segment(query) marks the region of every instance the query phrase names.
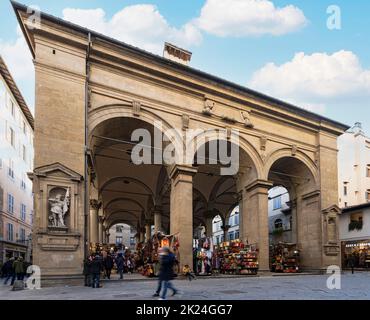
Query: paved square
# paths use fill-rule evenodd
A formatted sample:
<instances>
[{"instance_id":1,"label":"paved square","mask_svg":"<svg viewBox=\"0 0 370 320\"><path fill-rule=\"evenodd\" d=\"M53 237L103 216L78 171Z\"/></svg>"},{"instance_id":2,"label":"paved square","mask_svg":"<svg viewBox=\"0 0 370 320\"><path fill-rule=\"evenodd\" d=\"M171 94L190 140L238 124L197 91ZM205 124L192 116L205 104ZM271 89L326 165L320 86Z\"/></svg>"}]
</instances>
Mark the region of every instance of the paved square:
<instances>
[{"instance_id":1,"label":"paved square","mask_svg":"<svg viewBox=\"0 0 370 320\"><path fill-rule=\"evenodd\" d=\"M287 300L291 299L296 300L352 300L370 300L370 273L364 272L354 274L346 273L341 276L341 290L331 290L327 288L326 283L328 277L324 275L273 276L269 276L249 278L199 278L195 281L179 280L174 281L175 287L182 291L180 295L168 298L175 300L269 300L274 299ZM97 289L82 287L67 287L45 288L38 290L28 290L12 292L9 286L0 285L0 299L7 300L28 300L32 299L37 300L123 300L153 300L152 295L156 288L157 282L153 280L123 281L113 281L103 283L103 288Z\"/></svg>"}]
</instances>

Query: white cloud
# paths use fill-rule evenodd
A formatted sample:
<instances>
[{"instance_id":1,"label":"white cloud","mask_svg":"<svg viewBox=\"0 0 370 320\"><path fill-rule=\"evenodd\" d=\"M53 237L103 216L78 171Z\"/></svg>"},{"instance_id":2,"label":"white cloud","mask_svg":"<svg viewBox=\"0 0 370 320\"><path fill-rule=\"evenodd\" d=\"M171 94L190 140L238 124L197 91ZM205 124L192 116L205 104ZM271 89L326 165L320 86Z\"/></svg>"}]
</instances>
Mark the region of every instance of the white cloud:
<instances>
[{"instance_id":1,"label":"white cloud","mask_svg":"<svg viewBox=\"0 0 370 320\"><path fill-rule=\"evenodd\" d=\"M266 93L287 101L301 105L313 111L324 112L326 104L343 101L345 99L356 99L360 97L370 96L370 71L363 68L358 58L353 52L341 50L332 54L322 53L315 53L307 56L304 52L296 53L292 60L281 65L277 65L273 63L268 63L259 70L254 73L248 84L250 88Z\"/></svg>"},{"instance_id":2,"label":"white cloud","mask_svg":"<svg viewBox=\"0 0 370 320\"><path fill-rule=\"evenodd\" d=\"M11 42L5 42L0 39L0 53L5 61L12 75L15 79L17 81L33 79L34 75L34 69L32 61L32 56L25 40L19 28L17 28L17 37L15 41Z\"/></svg>"},{"instance_id":3,"label":"white cloud","mask_svg":"<svg viewBox=\"0 0 370 320\"><path fill-rule=\"evenodd\" d=\"M296 31L304 27L308 22L302 11L297 7L290 5L281 8L275 7L272 1L264 0L207 0L206 4L202 8L200 17L195 20L195 24L201 29L207 32L221 37L232 36L236 37L253 36L268 34L276 36Z\"/></svg>"},{"instance_id":4,"label":"white cloud","mask_svg":"<svg viewBox=\"0 0 370 320\"><path fill-rule=\"evenodd\" d=\"M197 28L190 23L183 26L179 29L171 26L160 13L156 7L152 5L143 4L137 5L127 6L115 14L111 19L107 19L104 9L87 10L67 8L63 10L63 18L69 21L86 27L114 38L158 54L162 54L164 40L186 48L190 46L199 44L202 40L201 34Z\"/></svg>"},{"instance_id":5,"label":"white cloud","mask_svg":"<svg viewBox=\"0 0 370 320\"><path fill-rule=\"evenodd\" d=\"M32 112L34 107L33 105L34 101L34 89L35 75L34 68L30 51L21 31L19 27L17 29L17 38L13 41L4 41L0 39L0 54L3 58L10 72Z\"/></svg>"}]
</instances>

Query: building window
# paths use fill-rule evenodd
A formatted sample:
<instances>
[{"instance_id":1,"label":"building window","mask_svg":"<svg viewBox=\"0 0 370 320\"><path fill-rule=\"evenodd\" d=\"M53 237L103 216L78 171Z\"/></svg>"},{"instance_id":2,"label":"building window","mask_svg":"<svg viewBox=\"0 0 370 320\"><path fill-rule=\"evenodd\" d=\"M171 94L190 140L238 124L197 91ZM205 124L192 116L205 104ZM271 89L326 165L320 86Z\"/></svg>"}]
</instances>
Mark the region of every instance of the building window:
<instances>
[{"instance_id":1,"label":"building window","mask_svg":"<svg viewBox=\"0 0 370 320\"><path fill-rule=\"evenodd\" d=\"M31 225L33 225L34 211L32 210L31 209L30 220Z\"/></svg>"},{"instance_id":2,"label":"building window","mask_svg":"<svg viewBox=\"0 0 370 320\"><path fill-rule=\"evenodd\" d=\"M26 189L26 185L24 180L22 177L21 184L21 189L25 190Z\"/></svg>"},{"instance_id":3,"label":"building window","mask_svg":"<svg viewBox=\"0 0 370 320\"><path fill-rule=\"evenodd\" d=\"M23 242L26 240L26 233L24 228L20 228L20 241Z\"/></svg>"},{"instance_id":4,"label":"building window","mask_svg":"<svg viewBox=\"0 0 370 320\"><path fill-rule=\"evenodd\" d=\"M363 226L363 217L362 213L353 213L355 214L351 214L350 219L350 223L348 227L349 232L350 231L357 230L361 230Z\"/></svg>"},{"instance_id":5,"label":"building window","mask_svg":"<svg viewBox=\"0 0 370 320\"><path fill-rule=\"evenodd\" d=\"M10 100L11 112L12 116L15 117L15 106L12 100Z\"/></svg>"},{"instance_id":6,"label":"building window","mask_svg":"<svg viewBox=\"0 0 370 320\"><path fill-rule=\"evenodd\" d=\"M239 225L239 213L236 213L234 216L234 225Z\"/></svg>"},{"instance_id":7,"label":"building window","mask_svg":"<svg viewBox=\"0 0 370 320\"><path fill-rule=\"evenodd\" d=\"M344 184L343 191L344 196L347 196L347 186L345 185Z\"/></svg>"},{"instance_id":8,"label":"building window","mask_svg":"<svg viewBox=\"0 0 370 320\"><path fill-rule=\"evenodd\" d=\"M346 202L344 202L344 207L347 207L348 205L348 203Z\"/></svg>"},{"instance_id":9,"label":"building window","mask_svg":"<svg viewBox=\"0 0 370 320\"><path fill-rule=\"evenodd\" d=\"M234 232L229 232L228 234L229 240L234 240Z\"/></svg>"},{"instance_id":10,"label":"building window","mask_svg":"<svg viewBox=\"0 0 370 320\"><path fill-rule=\"evenodd\" d=\"M239 239L239 231L235 231L235 239Z\"/></svg>"},{"instance_id":11,"label":"building window","mask_svg":"<svg viewBox=\"0 0 370 320\"><path fill-rule=\"evenodd\" d=\"M22 204L21 205L21 220L24 221L26 220L26 205Z\"/></svg>"},{"instance_id":12,"label":"building window","mask_svg":"<svg viewBox=\"0 0 370 320\"><path fill-rule=\"evenodd\" d=\"M276 219L274 223L275 229L279 229L283 228L283 223L281 219Z\"/></svg>"},{"instance_id":13,"label":"building window","mask_svg":"<svg viewBox=\"0 0 370 320\"><path fill-rule=\"evenodd\" d=\"M122 244L122 242L123 238L121 236L117 236L116 239L116 245Z\"/></svg>"},{"instance_id":14,"label":"building window","mask_svg":"<svg viewBox=\"0 0 370 320\"><path fill-rule=\"evenodd\" d=\"M281 196L277 196L279 197L275 197L273 200L273 210L276 210L281 209Z\"/></svg>"},{"instance_id":15,"label":"building window","mask_svg":"<svg viewBox=\"0 0 370 320\"><path fill-rule=\"evenodd\" d=\"M7 225L7 241L14 241L14 235L13 224L9 223Z\"/></svg>"},{"instance_id":16,"label":"building window","mask_svg":"<svg viewBox=\"0 0 370 320\"><path fill-rule=\"evenodd\" d=\"M368 164L366 170L366 177L370 177L370 164Z\"/></svg>"},{"instance_id":17,"label":"building window","mask_svg":"<svg viewBox=\"0 0 370 320\"><path fill-rule=\"evenodd\" d=\"M14 163L12 159L9 159L8 175L10 177L13 179L14 179Z\"/></svg>"},{"instance_id":18,"label":"building window","mask_svg":"<svg viewBox=\"0 0 370 320\"><path fill-rule=\"evenodd\" d=\"M8 212L12 214L14 213L14 197L10 194L8 194Z\"/></svg>"},{"instance_id":19,"label":"building window","mask_svg":"<svg viewBox=\"0 0 370 320\"><path fill-rule=\"evenodd\" d=\"M135 242L135 237L130 237L130 246L134 246L136 241Z\"/></svg>"},{"instance_id":20,"label":"building window","mask_svg":"<svg viewBox=\"0 0 370 320\"><path fill-rule=\"evenodd\" d=\"M116 232L118 233L122 233L123 231L123 226L121 225L117 225L116 228Z\"/></svg>"},{"instance_id":21,"label":"building window","mask_svg":"<svg viewBox=\"0 0 370 320\"><path fill-rule=\"evenodd\" d=\"M14 128L8 127L8 140L13 147L15 148L15 133L13 129Z\"/></svg>"},{"instance_id":22,"label":"building window","mask_svg":"<svg viewBox=\"0 0 370 320\"><path fill-rule=\"evenodd\" d=\"M27 159L27 154L26 147L27 146L23 145L22 150L22 155L23 161L25 161L26 163Z\"/></svg>"},{"instance_id":23,"label":"building window","mask_svg":"<svg viewBox=\"0 0 370 320\"><path fill-rule=\"evenodd\" d=\"M23 122L23 126L22 124L23 132L26 136L27 135L26 126L26 124L24 120Z\"/></svg>"},{"instance_id":24,"label":"building window","mask_svg":"<svg viewBox=\"0 0 370 320\"><path fill-rule=\"evenodd\" d=\"M365 198L366 196L366 201L370 202L370 190L369 188L366 192Z\"/></svg>"}]
</instances>

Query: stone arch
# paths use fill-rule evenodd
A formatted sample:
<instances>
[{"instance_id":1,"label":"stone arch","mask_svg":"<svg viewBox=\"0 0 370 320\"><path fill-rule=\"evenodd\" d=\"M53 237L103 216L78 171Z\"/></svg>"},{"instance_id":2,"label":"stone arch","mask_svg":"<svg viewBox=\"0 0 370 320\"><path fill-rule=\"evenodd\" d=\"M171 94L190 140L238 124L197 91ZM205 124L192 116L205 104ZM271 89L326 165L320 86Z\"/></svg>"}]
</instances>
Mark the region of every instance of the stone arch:
<instances>
[{"instance_id":1,"label":"stone arch","mask_svg":"<svg viewBox=\"0 0 370 320\"><path fill-rule=\"evenodd\" d=\"M298 150L293 157L291 148L283 148L285 149L280 149L273 152L268 155L264 168L263 180L267 180L272 166L279 160L285 158L291 158L296 159L302 162L307 168L310 172L314 180L315 185L317 185L319 181L319 175L317 166L314 162L308 155L303 152Z\"/></svg>"},{"instance_id":2,"label":"stone arch","mask_svg":"<svg viewBox=\"0 0 370 320\"><path fill-rule=\"evenodd\" d=\"M263 176L263 162L261 157L253 145L242 136L239 134L238 139L232 134L229 139L226 140L230 142L240 147L241 150L245 152L245 153L251 160L255 170L256 170L256 180ZM203 138L207 138L207 142L218 140L224 140L226 139L219 139L219 135L217 133L217 127L215 130L211 130L211 133L208 131L203 132L195 137L187 143L186 148L187 152L192 147L196 139L201 139L201 141L204 141ZM189 156L191 155L191 159L195 159L194 158L201 145L199 145L197 149L195 147L193 151Z\"/></svg>"},{"instance_id":3,"label":"stone arch","mask_svg":"<svg viewBox=\"0 0 370 320\"><path fill-rule=\"evenodd\" d=\"M111 119L118 118L130 118L143 121L153 126L159 130L164 134L168 130L174 129L167 121L157 115L146 108L142 108L141 111L140 116L134 116L132 110L132 104L126 103L121 104L113 104L103 105L91 111L88 115L88 130L89 134L88 141L90 146L93 138L93 133L95 129L101 124ZM162 122L162 128L155 126L158 122Z\"/></svg>"}]
</instances>

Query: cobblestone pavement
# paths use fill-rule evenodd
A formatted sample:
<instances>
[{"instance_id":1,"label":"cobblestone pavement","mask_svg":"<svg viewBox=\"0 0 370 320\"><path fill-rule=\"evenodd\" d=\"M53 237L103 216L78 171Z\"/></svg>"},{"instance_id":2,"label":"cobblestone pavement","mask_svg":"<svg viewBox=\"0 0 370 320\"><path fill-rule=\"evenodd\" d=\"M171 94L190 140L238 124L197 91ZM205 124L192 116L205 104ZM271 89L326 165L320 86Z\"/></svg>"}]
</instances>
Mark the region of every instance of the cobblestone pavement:
<instances>
[{"instance_id":1,"label":"cobblestone pavement","mask_svg":"<svg viewBox=\"0 0 370 320\"><path fill-rule=\"evenodd\" d=\"M168 298L172 300L267 300L274 299L314 300L318 299L323 300L341 300L362 299L370 300L370 273L360 272L353 275L349 273L342 274L340 290L331 290L326 287L327 276L323 275L270 276L242 278L199 278L195 281L179 280L173 281L175 287L181 291L180 295ZM0 300L45 300L153 300L152 295L156 289L157 281L132 280L128 281L113 281L103 283L103 288L95 289L84 287L66 287L44 288L36 290L11 291L9 286L0 285Z\"/></svg>"}]
</instances>

